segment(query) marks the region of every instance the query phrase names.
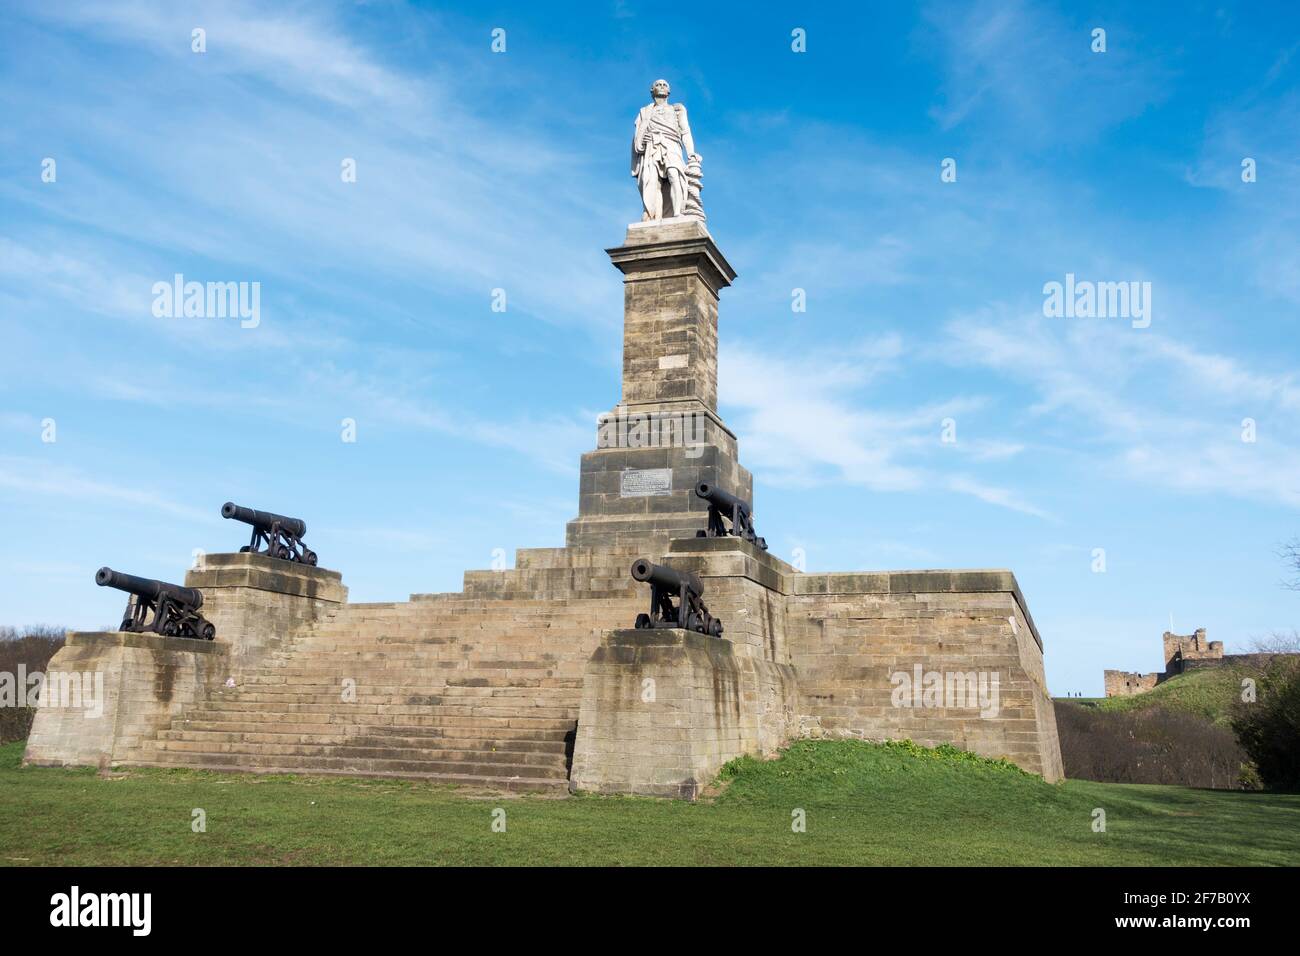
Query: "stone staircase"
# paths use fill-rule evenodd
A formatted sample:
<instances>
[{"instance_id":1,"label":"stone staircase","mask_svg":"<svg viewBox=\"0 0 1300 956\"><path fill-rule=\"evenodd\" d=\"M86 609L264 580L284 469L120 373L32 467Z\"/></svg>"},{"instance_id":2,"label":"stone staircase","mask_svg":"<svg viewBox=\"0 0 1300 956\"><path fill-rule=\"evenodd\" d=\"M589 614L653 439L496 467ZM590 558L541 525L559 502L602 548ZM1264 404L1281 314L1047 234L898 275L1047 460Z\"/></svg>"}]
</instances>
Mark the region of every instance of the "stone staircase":
<instances>
[{"instance_id":1,"label":"stone staircase","mask_svg":"<svg viewBox=\"0 0 1300 956\"><path fill-rule=\"evenodd\" d=\"M410 602L344 605L300 632L268 656L234 688L218 688L180 714L132 763L259 772L288 772L427 779L453 784L516 790L566 790L586 662L605 630L628 625L644 599L622 564L631 565L631 554L606 555L607 566L564 567L562 549L540 549L531 559L522 551L516 570L467 573L464 593L415 595Z\"/></svg>"}]
</instances>

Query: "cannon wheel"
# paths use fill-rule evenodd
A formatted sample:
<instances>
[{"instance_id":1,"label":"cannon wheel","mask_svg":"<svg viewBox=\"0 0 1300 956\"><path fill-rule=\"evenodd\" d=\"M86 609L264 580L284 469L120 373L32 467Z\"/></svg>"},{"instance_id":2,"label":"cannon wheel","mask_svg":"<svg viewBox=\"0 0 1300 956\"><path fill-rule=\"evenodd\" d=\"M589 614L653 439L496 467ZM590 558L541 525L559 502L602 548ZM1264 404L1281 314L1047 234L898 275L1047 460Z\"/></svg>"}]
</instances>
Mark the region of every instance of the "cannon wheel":
<instances>
[{"instance_id":1,"label":"cannon wheel","mask_svg":"<svg viewBox=\"0 0 1300 956\"><path fill-rule=\"evenodd\" d=\"M649 629L653 626L649 615L645 613L640 613L637 617L634 625L636 629Z\"/></svg>"},{"instance_id":2,"label":"cannon wheel","mask_svg":"<svg viewBox=\"0 0 1300 956\"><path fill-rule=\"evenodd\" d=\"M304 550L302 561L303 563L313 567L317 565L317 556L315 552L310 550Z\"/></svg>"},{"instance_id":3,"label":"cannon wheel","mask_svg":"<svg viewBox=\"0 0 1300 956\"><path fill-rule=\"evenodd\" d=\"M293 560L293 555L289 548L283 545L279 545L275 547L274 555L275 557L283 560Z\"/></svg>"},{"instance_id":4,"label":"cannon wheel","mask_svg":"<svg viewBox=\"0 0 1300 956\"><path fill-rule=\"evenodd\" d=\"M210 622L205 622L199 630L199 635L202 639L210 641L215 640L215 626Z\"/></svg>"},{"instance_id":5,"label":"cannon wheel","mask_svg":"<svg viewBox=\"0 0 1300 956\"><path fill-rule=\"evenodd\" d=\"M251 551L250 546L244 546L239 549L239 553L247 553Z\"/></svg>"},{"instance_id":6,"label":"cannon wheel","mask_svg":"<svg viewBox=\"0 0 1300 956\"><path fill-rule=\"evenodd\" d=\"M711 636L719 638L721 637L723 630L722 621L716 618L714 618L709 621L708 634Z\"/></svg>"},{"instance_id":7,"label":"cannon wheel","mask_svg":"<svg viewBox=\"0 0 1300 956\"><path fill-rule=\"evenodd\" d=\"M755 542L756 546L760 549L766 551L768 547L764 537L756 537Z\"/></svg>"},{"instance_id":8,"label":"cannon wheel","mask_svg":"<svg viewBox=\"0 0 1300 956\"><path fill-rule=\"evenodd\" d=\"M129 631L132 625L132 619L126 617L121 623L119 630L124 632Z\"/></svg>"}]
</instances>

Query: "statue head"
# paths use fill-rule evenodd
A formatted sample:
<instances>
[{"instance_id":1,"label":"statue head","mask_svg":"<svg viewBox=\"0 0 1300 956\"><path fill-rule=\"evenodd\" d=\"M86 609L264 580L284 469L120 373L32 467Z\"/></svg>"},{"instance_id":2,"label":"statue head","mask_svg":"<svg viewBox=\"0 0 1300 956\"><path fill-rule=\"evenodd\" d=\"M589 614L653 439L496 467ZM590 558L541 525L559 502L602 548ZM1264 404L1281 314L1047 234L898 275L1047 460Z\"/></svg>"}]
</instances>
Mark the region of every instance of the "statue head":
<instances>
[{"instance_id":1,"label":"statue head","mask_svg":"<svg viewBox=\"0 0 1300 956\"><path fill-rule=\"evenodd\" d=\"M670 93L670 87L668 83L665 79L658 79L651 84L650 90L652 97L657 98L662 97L666 99Z\"/></svg>"}]
</instances>

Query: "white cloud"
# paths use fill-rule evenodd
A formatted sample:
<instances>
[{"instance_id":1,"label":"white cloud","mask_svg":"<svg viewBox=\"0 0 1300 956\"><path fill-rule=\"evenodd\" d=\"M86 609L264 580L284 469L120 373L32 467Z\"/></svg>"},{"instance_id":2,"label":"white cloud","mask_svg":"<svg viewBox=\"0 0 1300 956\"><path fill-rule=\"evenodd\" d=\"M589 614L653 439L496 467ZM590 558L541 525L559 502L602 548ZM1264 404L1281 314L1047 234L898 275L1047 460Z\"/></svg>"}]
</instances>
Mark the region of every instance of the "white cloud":
<instances>
[{"instance_id":1,"label":"white cloud","mask_svg":"<svg viewBox=\"0 0 1300 956\"><path fill-rule=\"evenodd\" d=\"M731 424L740 436L747 466L762 470L766 481L796 486L842 483L861 485L880 492L909 492L944 489L971 496L987 503L1037 517L1048 515L1010 490L983 483L965 474L948 472L930 462L946 450L955 448L969 462L1007 458L1020 450L1014 443L980 441L944 447L940 441L942 419L980 408L982 399L959 396L908 409L875 408L862 392L901 367L905 349L899 336L889 335L845 349L801 354L758 352L736 344L722 346L720 392L722 404L741 413Z\"/></svg>"},{"instance_id":2,"label":"white cloud","mask_svg":"<svg viewBox=\"0 0 1300 956\"><path fill-rule=\"evenodd\" d=\"M1063 444L1075 453L1089 450L1083 465L1101 473L1111 469L1129 479L1184 492L1218 493L1293 507L1300 502L1300 432L1296 418L1300 394L1292 375L1261 372L1249 368L1239 359L1205 351L1167 336L1097 321L1050 322L1035 314L1015 315L992 307L949 323L945 343L936 351L955 365L982 366L1028 388L1032 413L1069 440ZM1257 418L1257 442L1242 442L1242 418Z\"/></svg>"}]
</instances>

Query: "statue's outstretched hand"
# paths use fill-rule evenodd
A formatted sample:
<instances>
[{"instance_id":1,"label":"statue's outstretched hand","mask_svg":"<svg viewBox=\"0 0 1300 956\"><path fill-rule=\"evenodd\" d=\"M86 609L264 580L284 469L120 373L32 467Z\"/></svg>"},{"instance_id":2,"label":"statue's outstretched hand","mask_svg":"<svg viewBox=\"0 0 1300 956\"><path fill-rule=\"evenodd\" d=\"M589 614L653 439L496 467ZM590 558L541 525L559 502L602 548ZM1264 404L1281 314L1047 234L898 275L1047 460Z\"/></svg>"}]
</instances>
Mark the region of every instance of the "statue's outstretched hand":
<instances>
[{"instance_id":1,"label":"statue's outstretched hand","mask_svg":"<svg viewBox=\"0 0 1300 956\"><path fill-rule=\"evenodd\" d=\"M694 163L702 163L702 157L697 153L691 152L693 153L688 154L688 161Z\"/></svg>"}]
</instances>

